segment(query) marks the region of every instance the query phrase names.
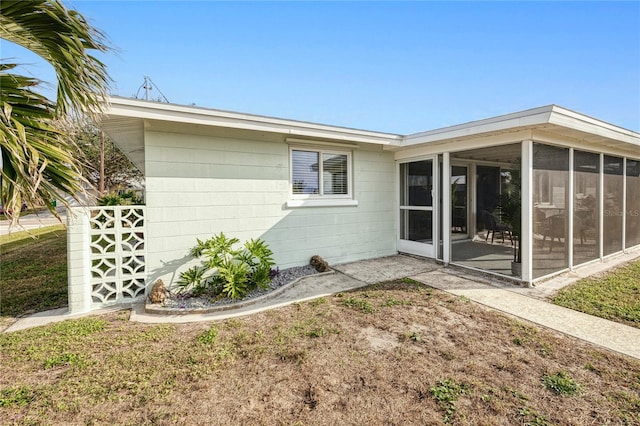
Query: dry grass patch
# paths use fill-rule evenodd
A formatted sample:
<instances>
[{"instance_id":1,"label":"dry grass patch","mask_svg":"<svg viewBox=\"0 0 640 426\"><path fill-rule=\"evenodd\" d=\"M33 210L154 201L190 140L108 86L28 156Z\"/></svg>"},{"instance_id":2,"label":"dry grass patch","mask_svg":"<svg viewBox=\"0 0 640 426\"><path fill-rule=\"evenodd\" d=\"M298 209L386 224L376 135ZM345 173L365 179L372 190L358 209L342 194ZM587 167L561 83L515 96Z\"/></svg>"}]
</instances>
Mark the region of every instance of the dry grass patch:
<instances>
[{"instance_id":1,"label":"dry grass patch","mask_svg":"<svg viewBox=\"0 0 640 426\"><path fill-rule=\"evenodd\" d=\"M149 325L130 323L125 312L67 322L0 336L0 424L252 424L287 425L384 424L453 424L457 425L498 424L640 424L640 362L519 322L441 292L407 282L398 281L232 320L210 323L175 325ZM556 393L545 386L545 377L558 377L579 385L579 392L571 396Z\"/></svg>"}]
</instances>

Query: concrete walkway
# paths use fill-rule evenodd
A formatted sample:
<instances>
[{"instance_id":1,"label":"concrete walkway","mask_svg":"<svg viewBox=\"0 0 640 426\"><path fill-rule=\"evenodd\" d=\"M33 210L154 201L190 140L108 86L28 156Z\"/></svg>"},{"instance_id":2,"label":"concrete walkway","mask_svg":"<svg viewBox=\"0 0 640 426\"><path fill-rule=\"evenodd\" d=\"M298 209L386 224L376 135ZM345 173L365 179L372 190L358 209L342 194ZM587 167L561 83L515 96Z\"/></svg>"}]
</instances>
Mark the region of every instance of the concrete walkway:
<instances>
[{"instance_id":1,"label":"concrete walkway","mask_svg":"<svg viewBox=\"0 0 640 426\"><path fill-rule=\"evenodd\" d=\"M558 287L558 281L549 281L538 288L526 289L502 282L469 274L456 268L444 268L429 260L400 255L334 266L335 273L305 277L277 296L237 309L197 315L152 315L145 313L143 304L132 307L131 320L148 323L181 323L218 320L242 316L299 302L359 288L371 284L400 278L409 277L424 284L474 301L494 309L635 358L640 360L640 329L627 326L554 305L544 301L540 295L546 293L545 289ZM78 317L67 315L65 308L22 318L8 328L8 332ZM560 277L563 283L571 282L565 277ZM93 311L88 314L98 314L105 311Z\"/></svg>"}]
</instances>

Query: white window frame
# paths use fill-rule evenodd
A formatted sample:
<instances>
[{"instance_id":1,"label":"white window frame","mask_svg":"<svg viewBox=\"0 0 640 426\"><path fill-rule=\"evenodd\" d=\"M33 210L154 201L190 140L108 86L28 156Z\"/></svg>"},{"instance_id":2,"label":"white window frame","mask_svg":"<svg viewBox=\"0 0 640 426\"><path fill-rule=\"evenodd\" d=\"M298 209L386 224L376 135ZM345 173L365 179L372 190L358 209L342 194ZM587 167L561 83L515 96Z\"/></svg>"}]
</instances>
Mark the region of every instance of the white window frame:
<instances>
[{"instance_id":1,"label":"white window frame","mask_svg":"<svg viewBox=\"0 0 640 426\"><path fill-rule=\"evenodd\" d=\"M346 206L357 206L358 202L353 199L353 182L352 151L341 149L333 149L333 147L309 146L289 145L289 200L286 206L290 208L301 207ZM319 194L297 194L293 193L293 151L317 152L319 161L318 166L318 178ZM323 194L324 187L323 174L323 154L346 155L347 161L347 194Z\"/></svg>"}]
</instances>

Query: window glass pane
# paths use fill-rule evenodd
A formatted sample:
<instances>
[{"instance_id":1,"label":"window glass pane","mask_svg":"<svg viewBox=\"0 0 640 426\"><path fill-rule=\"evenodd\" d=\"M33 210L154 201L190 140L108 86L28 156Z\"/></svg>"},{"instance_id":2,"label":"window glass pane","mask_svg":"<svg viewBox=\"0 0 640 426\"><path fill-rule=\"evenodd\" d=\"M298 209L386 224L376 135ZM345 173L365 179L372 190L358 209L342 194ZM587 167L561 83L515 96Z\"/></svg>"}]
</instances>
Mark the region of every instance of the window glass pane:
<instances>
[{"instance_id":1,"label":"window glass pane","mask_svg":"<svg viewBox=\"0 0 640 426\"><path fill-rule=\"evenodd\" d=\"M419 161L408 163L404 163L400 165L400 173L401 179L400 186L401 197L400 204L404 206L433 206L432 194L433 184L432 160Z\"/></svg>"},{"instance_id":2,"label":"window glass pane","mask_svg":"<svg viewBox=\"0 0 640 426\"><path fill-rule=\"evenodd\" d=\"M401 210L400 215L401 239L431 244L433 243L432 228L433 211L411 210Z\"/></svg>"},{"instance_id":3,"label":"window glass pane","mask_svg":"<svg viewBox=\"0 0 640 426\"><path fill-rule=\"evenodd\" d=\"M569 149L556 147L535 143L533 147L533 200L534 204L533 251L533 274L534 278L542 276L568 268L568 251L566 242L568 234L567 230L568 216L567 207L568 203L569 159Z\"/></svg>"},{"instance_id":4,"label":"window glass pane","mask_svg":"<svg viewBox=\"0 0 640 426\"><path fill-rule=\"evenodd\" d=\"M292 153L292 194L319 194L319 172L318 165L319 155L317 152L293 150Z\"/></svg>"},{"instance_id":5,"label":"window glass pane","mask_svg":"<svg viewBox=\"0 0 640 426\"><path fill-rule=\"evenodd\" d=\"M640 244L640 161L636 160L627 159L626 216L626 247L632 247Z\"/></svg>"},{"instance_id":6,"label":"window glass pane","mask_svg":"<svg viewBox=\"0 0 640 426\"><path fill-rule=\"evenodd\" d=\"M452 208L451 231L452 234L459 234L460 237L466 238L468 231L467 221L468 217L467 182L468 170L468 166L454 166L451 167L451 204Z\"/></svg>"},{"instance_id":7,"label":"window glass pane","mask_svg":"<svg viewBox=\"0 0 640 426\"><path fill-rule=\"evenodd\" d=\"M578 265L599 258L599 182L600 160L599 154L578 151L574 151L574 197L573 264Z\"/></svg>"},{"instance_id":8,"label":"window glass pane","mask_svg":"<svg viewBox=\"0 0 640 426\"><path fill-rule=\"evenodd\" d=\"M623 184L623 159L618 157L604 156L604 186L603 193L604 197L603 226L603 250L605 256L622 250L622 217L623 213L622 208Z\"/></svg>"},{"instance_id":9,"label":"window glass pane","mask_svg":"<svg viewBox=\"0 0 640 426\"><path fill-rule=\"evenodd\" d=\"M348 194L348 178L347 174L348 166L347 162L348 158L346 154L334 154L322 153L323 169L323 191L324 195L344 195Z\"/></svg>"}]
</instances>

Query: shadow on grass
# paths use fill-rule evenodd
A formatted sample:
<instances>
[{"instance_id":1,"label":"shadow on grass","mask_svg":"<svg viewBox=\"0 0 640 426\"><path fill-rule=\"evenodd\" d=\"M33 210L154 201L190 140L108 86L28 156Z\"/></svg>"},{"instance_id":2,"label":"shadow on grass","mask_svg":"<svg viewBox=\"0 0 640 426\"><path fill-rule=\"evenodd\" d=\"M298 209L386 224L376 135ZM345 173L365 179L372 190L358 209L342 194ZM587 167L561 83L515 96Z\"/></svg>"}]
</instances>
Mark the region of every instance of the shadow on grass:
<instances>
[{"instance_id":1,"label":"shadow on grass","mask_svg":"<svg viewBox=\"0 0 640 426\"><path fill-rule=\"evenodd\" d=\"M2 261L0 268L0 317L4 317L0 323L0 327L4 323L10 323L12 318L23 316L33 313L66 306L68 302L67 287L67 245L66 230L62 224L28 232L22 231L0 238L0 254Z\"/></svg>"}]
</instances>

